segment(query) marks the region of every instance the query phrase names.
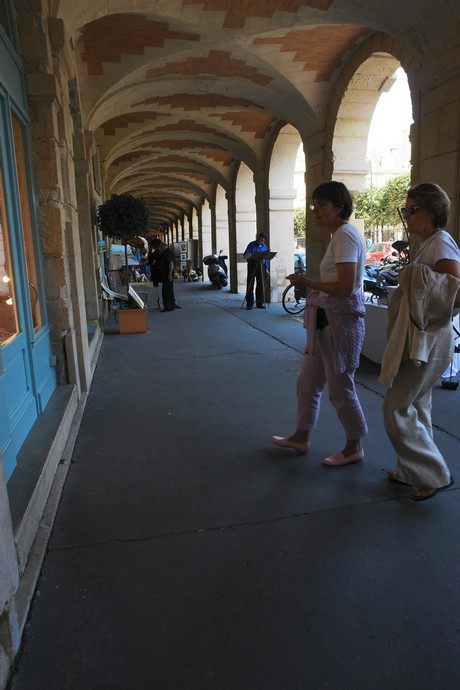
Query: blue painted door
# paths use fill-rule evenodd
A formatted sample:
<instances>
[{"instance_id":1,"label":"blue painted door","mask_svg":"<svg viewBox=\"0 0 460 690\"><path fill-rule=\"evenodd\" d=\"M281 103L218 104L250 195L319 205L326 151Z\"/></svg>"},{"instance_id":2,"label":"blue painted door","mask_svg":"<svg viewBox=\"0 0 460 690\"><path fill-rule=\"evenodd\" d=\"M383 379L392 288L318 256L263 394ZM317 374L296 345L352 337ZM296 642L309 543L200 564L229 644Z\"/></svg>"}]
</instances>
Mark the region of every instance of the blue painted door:
<instances>
[{"instance_id":1,"label":"blue painted door","mask_svg":"<svg viewBox=\"0 0 460 690\"><path fill-rule=\"evenodd\" d=\"M32 201L26 123L24 117L25 104L23 100L22 75L10 47L0 40L0 156L0 442L6 479L14 472L18 452L37 417L45 408L56 385L55 371L51 365L49 331L46 321L43 286L35 217ZM23 109L19 108L22 99Z\"/></svg>"}]
</instances>

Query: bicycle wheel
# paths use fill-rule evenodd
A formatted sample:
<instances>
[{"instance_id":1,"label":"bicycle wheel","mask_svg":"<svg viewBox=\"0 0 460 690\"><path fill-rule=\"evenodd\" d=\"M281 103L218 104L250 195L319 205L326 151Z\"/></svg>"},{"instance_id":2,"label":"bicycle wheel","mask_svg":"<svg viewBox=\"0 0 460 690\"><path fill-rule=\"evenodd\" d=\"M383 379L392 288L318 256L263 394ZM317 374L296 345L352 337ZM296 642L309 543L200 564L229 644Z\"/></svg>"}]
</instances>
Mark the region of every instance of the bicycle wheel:
<instances>
[{"instance_id":1,"label":"bicycle wheel","mask_svg":"<svg viewBox=\"0 0 460 690\"><path fill-rule=\"evenodd\" d=\"M284 291L282 297L282 305L286 312L290 314L298 314L304 311L306 303L306 299L305 290L298 288L291 283Z\"/></svg>"}]
</instances>

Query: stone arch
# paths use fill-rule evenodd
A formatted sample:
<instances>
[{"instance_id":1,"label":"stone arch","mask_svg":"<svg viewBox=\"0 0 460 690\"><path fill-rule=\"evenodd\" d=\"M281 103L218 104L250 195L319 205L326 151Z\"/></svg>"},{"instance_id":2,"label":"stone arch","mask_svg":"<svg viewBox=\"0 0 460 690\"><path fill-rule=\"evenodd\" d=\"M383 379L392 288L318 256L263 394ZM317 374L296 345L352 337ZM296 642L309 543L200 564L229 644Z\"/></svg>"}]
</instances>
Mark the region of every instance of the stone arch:
<instances>
[{"instance_id":1,"label":"stone arch","mask_svg":"<svg viewBox=\"0 0 460 690\"><path fill-rule=\"evenodd\" d=\"M344 182L352 192L361 192L364 188L364 181L368 171L366 160L366 154L370 125L374 111L381 94L390 90L395 80L394 75L399 65L399 61L392 56L385 53L377 53L369 57L356 71L349 83L338 111L333 140L334 176Z\"/></svg>"},{"instance_id":2,"label":"stone arch","mask_svg":"<svg viewBox=\"0 0 460 690\"><path fill-rule=\"evenodd\" d=\"M345 68L335 91L335 96L331 103L330 114L327 130L327 148L332 152L333 178L342 180L352 192L361 192L364 188L364 181L368 171L366 163L366 151L370 125L373 113L381 94L390 89L394 82L394 74L399 66L403 67L408 75L409 82L409 67L415 61L415 56L409 53L408 49L384 34L376 34L359 49Z\"/></svg>"}]
</instances>

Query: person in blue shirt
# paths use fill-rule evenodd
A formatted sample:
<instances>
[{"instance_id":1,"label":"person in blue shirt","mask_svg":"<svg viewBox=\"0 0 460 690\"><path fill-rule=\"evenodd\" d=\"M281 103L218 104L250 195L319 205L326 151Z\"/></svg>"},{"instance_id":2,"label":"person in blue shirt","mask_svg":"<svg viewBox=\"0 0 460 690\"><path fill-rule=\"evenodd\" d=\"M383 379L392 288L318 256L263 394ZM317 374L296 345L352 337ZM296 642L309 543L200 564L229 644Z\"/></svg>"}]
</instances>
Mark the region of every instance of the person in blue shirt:
<instances>
[{"instance_id":1,"label":"person in blue shirt","mask_svg":"<svg viewBox=\"0 0 460 690\"><path fill-rule=\"evenodd\" d=\"M266 236L263 232L260 232L255 240L249 243L243 255L247 260L247 279L246 302L246 307L249 311L254 305L254 286L256 297L256 308L264 308L265 296L265 291L264 282L267 276L269 268L269 261L264 259L255 264L250 255L256 252L262 252L267 251Z\"/></svg>"}]
</instances>

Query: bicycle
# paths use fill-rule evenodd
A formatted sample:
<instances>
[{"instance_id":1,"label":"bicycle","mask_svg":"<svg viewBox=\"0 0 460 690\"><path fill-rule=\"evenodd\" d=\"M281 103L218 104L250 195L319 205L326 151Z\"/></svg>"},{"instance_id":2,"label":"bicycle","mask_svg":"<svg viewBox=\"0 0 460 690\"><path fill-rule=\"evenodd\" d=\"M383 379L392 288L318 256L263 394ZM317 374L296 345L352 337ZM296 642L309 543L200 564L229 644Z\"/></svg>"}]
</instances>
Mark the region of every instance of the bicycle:
<instances>
[{"instance_id":1,"label":"bicycle","mask_svg":"<svg viewBox=\"0 0 460 690\"><path fill-rule=\"evenodd\" d=\"M306 305L306 301L309 290L306 284L298 285L290 284L285 289L282 295L282 305L285 311L290 314L299 314L303 312Z\"/></svg>"}]
</instances>

